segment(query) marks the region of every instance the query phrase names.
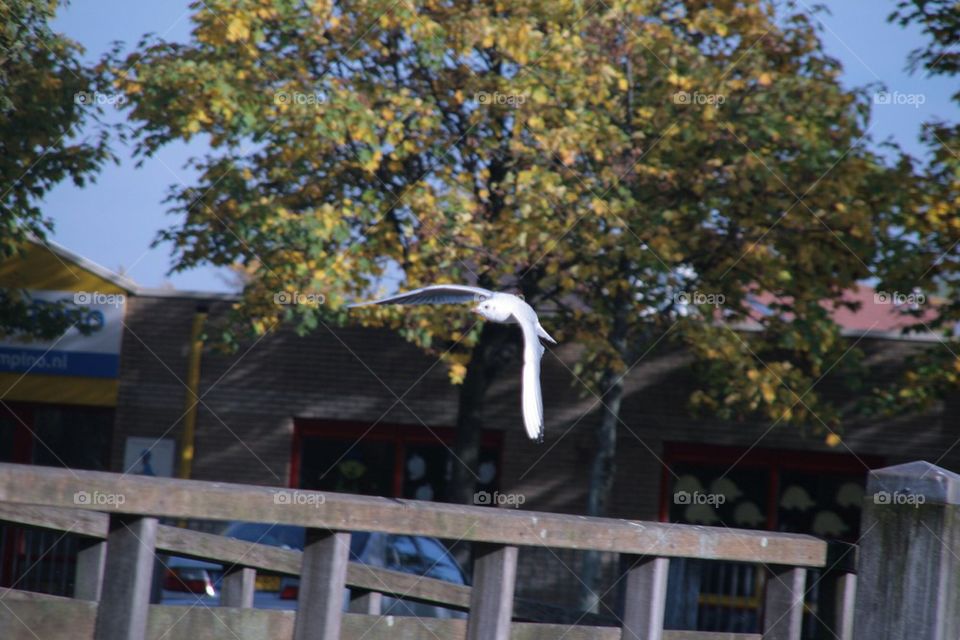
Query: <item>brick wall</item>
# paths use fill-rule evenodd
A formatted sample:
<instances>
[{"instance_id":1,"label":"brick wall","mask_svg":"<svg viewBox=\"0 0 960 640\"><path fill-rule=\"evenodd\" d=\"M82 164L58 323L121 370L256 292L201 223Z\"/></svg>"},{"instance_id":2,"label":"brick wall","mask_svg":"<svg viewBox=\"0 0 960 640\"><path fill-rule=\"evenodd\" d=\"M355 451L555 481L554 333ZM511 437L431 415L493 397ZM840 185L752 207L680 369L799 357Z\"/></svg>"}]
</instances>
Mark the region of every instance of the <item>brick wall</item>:
<instances>
[{"instance_id":1,"label":"brick wall","mask_svg":"<svg viewBox=\"0 0 960 640\"><path fill-rule=\"evenodd\" d=\"M203 356L200 389L203 400L198 416L193 478L270 485L287 485L290 474L291 437L294 417L415 425L454 426L458 391L449 384L445 366L389 331L358 328L321 328L306 338L282 329L228 357L207 350ZM617 467L610 516L637 519L659 518L663 442L693 442L862 456L875 455L890 464L921 458L955 470L960 469L960 447L949 448L960 435L953 412L940 407L926 415L846 426L843 445L831 449L824 444L824 434L762 423L730 423L690 418L685 408L691 380L689 355L665 349L647 356L628 376L618 439ZM508 370L490 391L484 422L492 429L504 430L501 491L524 493L528 509L582 514L599 403L570 372L578 350L568 344L545 354L542 374L546 424L546 441L539 445L526 439L520 417L519 364ZM114 468L120 470L125 436L180 437L184 410L189 339L197 299L138 296L128 300L113 451ZM583 554L547 549L522 549L517 594L568 606L575 603L581 585L576 577ZM859 343L878 379L893 375L905 355L916 349L942 347L916 342L865 339ZM605 584L613 584L616 557L605 556ZM843 390L831 387L829 377L815 390L842 398ZM224 313L225 302L214 302L211 314ZM603 600L615 602L615 588Z\"/></svg>"}]
</instances>

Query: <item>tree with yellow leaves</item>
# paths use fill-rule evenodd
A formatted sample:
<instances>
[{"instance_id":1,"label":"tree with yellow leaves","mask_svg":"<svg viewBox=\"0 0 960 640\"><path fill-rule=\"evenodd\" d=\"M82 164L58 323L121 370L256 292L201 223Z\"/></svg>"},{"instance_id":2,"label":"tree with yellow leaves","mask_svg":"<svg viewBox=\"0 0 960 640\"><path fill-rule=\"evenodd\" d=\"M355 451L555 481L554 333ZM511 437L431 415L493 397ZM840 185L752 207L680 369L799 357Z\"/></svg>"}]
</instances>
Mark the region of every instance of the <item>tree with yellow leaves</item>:
<instances>
[{"instance_id":1,"label":"tree with yellow leaves","mask_svg":"<svg viewBox=\"0 0 960 640\"><path fill-rule=\"evenodd\" d=\"M693 356L697 390L691 399L691 410L724 419L809 426L835 445L843 418L860 409L821 397L816 385L831 372L854 389L863 376L858 349L846 341L828 309L844 306L843 294L870 276L881 255L876 246L892 225L899 189L913 178L900 168L888 168L867 147L868 96L840 86L838 65L825 54L809 15L765 2L682 2L659 3L658 13L632 11L633 5L611 5L612 15L590 33L606 51L605 67L625 90L602 107L607 124L606 144L567 161L568 184L588 186L591 211L568 236L573 252L593 256L571 270L577 284L570 295L580 302L563 325L578 328L574 337L587 348L575 373L592 388L600 408L587 502L587 515L604 515L613 486L617 434L629 439L637 430L620 417L626 373L641 367L654 349L682 347ZM596 609L596 557L585 561L583 607Z\"/></svg>"},{"instance_id":2,"label":"tree with yellow leaves","mask_svg":"<svg viewBox=\"0 0 960 640\"><path fill-rule=\"evenodd\" d=\"M602 515L609 491L622 375L662 339L678 340L693 351L703 384L694 406L728 419L750 415L801 423L822 415L827 428L837 419L808 387L841 360L844 372L857 364L823 307L869 273L896 181L906 175L886 169L864 146L865 96L839 87L837 65L824 54L807 15L777 14L771 1L576 2L398 3L387 1L291 3L278 0L214 1L195 6L193 39L186 45L152 41L118 67L117 83L129 95L141 153L152 153L171 140L206 135L214 150L196 163L200 179L171 196L178 222L160 237L174 244L177 270L205 263L242 266L249 276L236 317L261 334L282 319L306 331L344 320L343 303L379 293L447 281L521 292L538 310L554 313L550 331L586 346L579 374L604 401L588 511ZM516 350L516 333L442 310L382 308L362 317L367 324L389 326L448 361L453 381L461 384L454 472L447 499L471 500L485 392ZM747 339L731 328L748 316L764 329ZM763 314L751 303L764 294L772 297ZM324 304L283 304L287 299L317 301L322 293Z\"/></svg>"},{"instance_id":3,"label":"tree with yellow leaves","mask_svg":"<svg viewBox=\"0 0 960 640\"><path fill-rule=\"evenodd\" d=\"M117 84L129 94L139 137L138 153L149 154L170 140L208 135L214 153L197 161L199 183L175 191L172 197L180 222L160 236L174 244L177 270L203 263L243 266L249 276L237 317L263 333L279 319L295 322L304 331L343 320L343 303L375 293L442 281L521 291L534 306L555 298L572 282L565 269L580 260L577 256L551 257L585 204L584 189L565 185L563 164L555 160L583 147L604 148L604 122L592 112L621 90L617 76L598 71L602 42L588 46L581 26L594 20L578 2L460 5L375 1L340 4L247 0L209 2L195 7L193 39L187 46L154 41L118 66ZM454 381L462 383L454 466L447 499L466 502L472 498L484 392L515 351L516 335L497 326L478 327L465 312L451 323L449 311L425 308L402 314L386 307L363 316L364 323L396 327L406 337L446 358ZM322 294L325 304L282 305L277 300L318 298Z\"/></svg>"}]
</instances>

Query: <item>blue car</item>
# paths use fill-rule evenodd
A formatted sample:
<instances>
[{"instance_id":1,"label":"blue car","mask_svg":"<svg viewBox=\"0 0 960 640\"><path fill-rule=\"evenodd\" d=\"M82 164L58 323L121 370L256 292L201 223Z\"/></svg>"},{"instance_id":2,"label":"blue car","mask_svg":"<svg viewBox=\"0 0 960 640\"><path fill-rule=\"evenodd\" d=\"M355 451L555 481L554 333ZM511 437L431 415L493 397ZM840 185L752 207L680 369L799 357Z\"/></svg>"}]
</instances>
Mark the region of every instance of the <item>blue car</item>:
<instances>
[{"instance_id":1,"label":"blue car","mask_svg":"<svg viewBox=\"0 0 960 640\"><path fill-rule=\"evenodd\" d=\"M438 539L427 537L364 532L354 532L351 536L350 561L441 580L460 585L467 585L464 573L447 549ZM171 556L165 563L162 604L218 606L223 569L220 564ZM230 524L221 535L245 541L301 551L304 547L305 531L303 527L236 522ZM254 603L257 608L296 609L299 580L294 577L258 573ZM386 615L405 615L422 617L465 618L466 613L442 607L383 596L382 613ZM345 593L345 610L349 601L349 589Z\"/></svg>"}]
</instances>

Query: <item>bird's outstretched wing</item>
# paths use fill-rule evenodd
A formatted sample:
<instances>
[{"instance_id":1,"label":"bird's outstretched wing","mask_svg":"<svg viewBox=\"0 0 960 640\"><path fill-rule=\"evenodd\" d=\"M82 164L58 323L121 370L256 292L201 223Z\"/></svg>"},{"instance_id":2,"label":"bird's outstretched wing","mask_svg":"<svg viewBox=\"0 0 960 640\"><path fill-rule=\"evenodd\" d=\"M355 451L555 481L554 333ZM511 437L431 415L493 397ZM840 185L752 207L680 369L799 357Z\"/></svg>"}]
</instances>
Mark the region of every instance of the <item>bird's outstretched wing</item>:
<instances>
[{"instance_id":1,"label":"bird's outstretched wing","mask_svg":"<svg viewBox=\"0 0 960 640\"><path fill-rule=\"evenodd\" d=\"M540 342L537 334L535 318L521 317L522 313L513 315L522 329L524 341L522 379L522 410L525 428L529 437L533 440L542 442L544 429L543 422L543 409L540 379L540 365L544 349Z\"/></svg>"},{"instance_id":2,"label":"bird's outstretched wing","mask_svg":"<svg viewBox=\"0 0 960 640\"><path fill-rule=\"evenodd\" d=\"M426 304L454 304L468 302L480 302L493 296L495 292L482 288L463 285L433 285L380 299L352 304L350 308L370 305L397 304L413 305Z\"/></svg>"}]
</instances>

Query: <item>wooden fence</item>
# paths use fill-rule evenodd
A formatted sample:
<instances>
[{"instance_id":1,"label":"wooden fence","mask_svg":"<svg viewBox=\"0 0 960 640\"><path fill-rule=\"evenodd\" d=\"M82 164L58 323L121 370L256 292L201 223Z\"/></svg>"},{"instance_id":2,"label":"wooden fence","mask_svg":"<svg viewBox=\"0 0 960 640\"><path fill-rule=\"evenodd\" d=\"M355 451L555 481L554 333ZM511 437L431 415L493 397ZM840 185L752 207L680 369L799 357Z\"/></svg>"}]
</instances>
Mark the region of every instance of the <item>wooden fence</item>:
<instances>
[{"instance_id":1,"label":"wooden fence","mask_svg":"<svg viewBox=\"0 0 960 640\"><path fill-rule=\"evenodd\" d=\"M10 589L0 593L0 638L105 640L159 638L219 639L290 638L297 640L363 639L576 640L587 638L645 640L746 640L760 635L663 630L669 561L676 557L759 563L768 569L763 611L763 639L799 640L808 568L828 568L828 545L822 540L804 535L599 518L286 489L0 464L0 521L76 534L86 539L77 558L74 598L63 598ZM631 559L625 579L625 609L615 626L598 626L596 617L581 617L513 598L517 559L519 546L616 552ZM376 531L474 542L473 587L469 587L349 562L350 531ZM225 565L220 607L151 606L150 592L156 552L207 560ZM303 552L241 541L160 524L158 518L206 519L306 526L307 536ZM871 563L872 579L891 580L881 558L890 542L880 534L906 518L914 518L913 533L926 523L933 535L944 535L943 505L928 523L896 506L865 500L865 520L876 524L868 531L872 546L859 552ZM256 571L300 576L297 611L260 610L252 607ZM380 616L381 593L468 611L467 620ZM829 623L839 640L853 637L855 575L846 571L823 574L836 583L836 615ZM886 469L870 479L895 492L907 481ZM878 609L895 605L877 601L877 586L864 585L856 600ZM952 566L940 552L928 576L934 586ZM343 612L344 586L351 587L350 611ZM869 639L901 637L874 630ZM936 467L910 469L908 479ZM938 493L951 499L960 494L955 488ZM909 634L914 638L942 638L934 635ZM929 498L924 509L938 502Z\"/></svg>"}]
</instances>

